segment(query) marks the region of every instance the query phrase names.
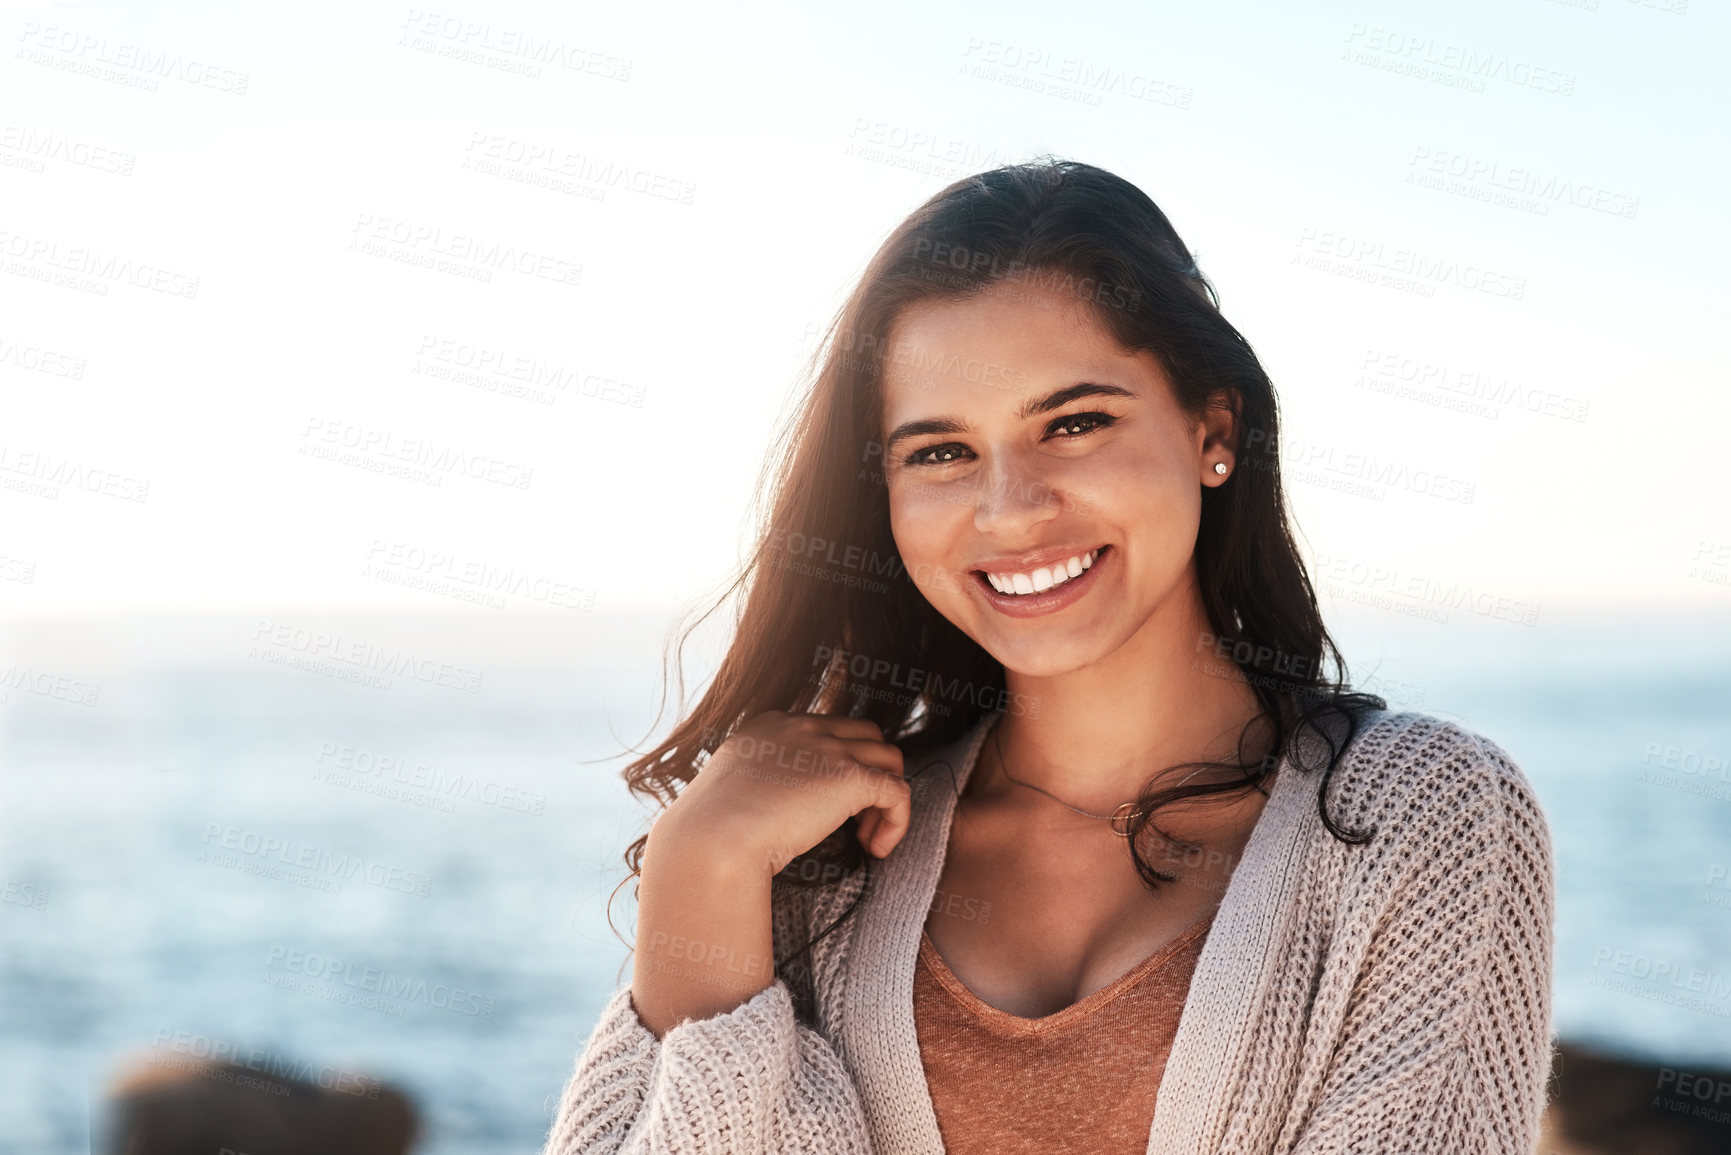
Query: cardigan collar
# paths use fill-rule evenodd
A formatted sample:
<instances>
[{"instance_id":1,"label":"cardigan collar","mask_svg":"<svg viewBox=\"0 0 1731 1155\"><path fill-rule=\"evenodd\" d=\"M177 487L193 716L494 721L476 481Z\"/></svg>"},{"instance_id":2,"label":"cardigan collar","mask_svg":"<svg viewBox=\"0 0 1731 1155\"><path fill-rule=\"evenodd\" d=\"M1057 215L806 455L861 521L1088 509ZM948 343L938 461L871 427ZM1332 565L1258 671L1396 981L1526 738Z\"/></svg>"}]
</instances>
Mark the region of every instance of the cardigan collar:
<instances>
[{"instance_id":1,"label":"cardigan collar","mask_svg":"<svg viewBox=\"0 0 1731 1155\"><path fill-rule=\"evenodd\" d=\"M918 769L909 829L893 852L873 866L879 875L861 903L846 972L846 997L837 1039L859 1087L878 1155L935 1155L944 1149L919 1050L913 1014L913 985L920 935L942 871L953 812L986 736L1004 712L990 710L960 739L931 753ZM1279 910L1293 900L1298 883L1292 867L1302 841L1316 823L1314 791L1305 789L1310 776L1291 772L1290 755L1281 758L1268 799L1231 877L1200 954L1158 1094L1148 1155L1177 1155L1208 1150L1209 1134L1175 1134L1174 1119L1205 1120L1208 1132L1218 1134L1230 1105L1227 1081L1252 1039L1258 987ZM1207 1111L1180 1110L1179 1100L1207 1102Z\"/></svg>"}]
</instances>

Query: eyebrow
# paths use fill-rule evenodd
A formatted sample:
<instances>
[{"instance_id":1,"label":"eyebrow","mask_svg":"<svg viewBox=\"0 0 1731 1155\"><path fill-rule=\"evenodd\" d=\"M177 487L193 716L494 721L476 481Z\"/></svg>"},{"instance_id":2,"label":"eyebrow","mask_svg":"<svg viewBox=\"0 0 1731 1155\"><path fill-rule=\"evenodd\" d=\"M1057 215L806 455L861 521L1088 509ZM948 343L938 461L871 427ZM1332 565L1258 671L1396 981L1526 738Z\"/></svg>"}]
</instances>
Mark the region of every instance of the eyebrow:
<instances>
[{"instance_id":1,"label":"eyebrow","mask_svg":"<svg viewBox=\"0 0 1731 1155\"><path fill-rule=\"evenodd\" d=\"M1134 399L1138 395L1130 390L1119 386L1090 382L1083 382L1061 388L1042 397L1028 400L1019 408L1016 415L1018 420L1054 411L1073 401L1090 396L1116 396ZM935 434L965 433L968 429L967 423L946 417L915 420L900 424L885 440L884 447L886 451L899 441L911 437Z\"/></svg>"}]
</instances>

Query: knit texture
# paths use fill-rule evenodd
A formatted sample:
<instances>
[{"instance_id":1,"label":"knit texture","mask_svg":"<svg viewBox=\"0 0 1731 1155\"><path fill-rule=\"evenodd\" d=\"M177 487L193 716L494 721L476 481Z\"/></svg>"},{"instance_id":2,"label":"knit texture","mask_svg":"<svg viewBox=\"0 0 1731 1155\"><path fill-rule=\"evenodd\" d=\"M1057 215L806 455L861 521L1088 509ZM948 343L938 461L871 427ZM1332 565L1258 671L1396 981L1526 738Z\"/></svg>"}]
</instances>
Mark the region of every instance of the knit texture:
<instances>
[{"instance_id":1,"label":"knit texture","mask_svg":"<svg viewBox=\"0 0 1731 1155\"><path fill-rule=\"evenodd\" d=\"M1500 746L1458 725L1420 713L1370 713L1329 781L1329 815L1341 826L1375 831L1369 844L1344 845L1325 830L1316 808L1320 774L1284 759L1203 944L1158 1092L1147 1155L1334 1155L1411 1152L1433 1155L1534 1155L1552 1056L1551 982L1554 935L1554 865L1548 825L1527 779ZM659 1042L640 1022L625 987L610 999L578 1059L546 1144L546 1155L670 1153L925 1155L944 1151L914 1032L912 991L920 936L943 864L953 807L997 713L989 713L966 735L907 768L915 790L912 823L852 916L813 947L810 960L730 1012L673 1026ZM825 926L859 893L859 875L819 892L778 897L771 910L778 956ZM1308 735L1299 759L1316 767L1320 743Z\"/></svg>"}]
</instances>

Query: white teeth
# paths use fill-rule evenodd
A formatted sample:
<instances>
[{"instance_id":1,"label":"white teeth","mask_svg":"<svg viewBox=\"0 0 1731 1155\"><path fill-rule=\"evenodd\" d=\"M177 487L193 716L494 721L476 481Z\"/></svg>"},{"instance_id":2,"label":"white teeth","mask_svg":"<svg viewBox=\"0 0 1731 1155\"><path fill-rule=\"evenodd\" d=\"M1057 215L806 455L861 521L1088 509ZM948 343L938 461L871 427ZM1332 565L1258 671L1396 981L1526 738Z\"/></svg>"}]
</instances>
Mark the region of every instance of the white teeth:
<instances>
[{"instance_id":1,"label":"white teeth","mask_svg":"<svg viewBox=\"0 0 1731 1155\"><path fill-rule=\"evenodd\" d=\"M1030 573L995 573L986 575L989 582L999 593L1013 595L1024 595L1042 592L1077 576L1090 567L1099 553L1097 549L1070 558L1051 567L1041 567Z\"/></svg>"}]
</instances>

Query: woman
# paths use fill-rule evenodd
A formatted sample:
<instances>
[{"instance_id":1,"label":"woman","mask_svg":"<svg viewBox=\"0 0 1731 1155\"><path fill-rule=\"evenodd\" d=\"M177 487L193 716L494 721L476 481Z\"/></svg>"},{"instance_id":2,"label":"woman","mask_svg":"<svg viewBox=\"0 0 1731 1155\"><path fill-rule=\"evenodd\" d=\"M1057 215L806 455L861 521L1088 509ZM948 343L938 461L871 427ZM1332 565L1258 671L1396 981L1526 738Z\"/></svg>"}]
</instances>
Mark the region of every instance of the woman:
<instances>
[{"instance_id":1,"label":"woman","mask_svg":"<svg viewBox=\"0 0 1731 1155\"><path fill-rule=\"evenodd\" d=\"M1552 864L1548 828L1526 778L1497 745L1461 727L1351 692L1288 528L1280 485L1273 386L1160 209L1130 183L1091 165L1050 161L1002 168L956 182L923 205L885 241L829 333L815 387L790 436L734 641L702 701L663 743L625 771L632 788L670 804L627 853L640 896L633 982L609 1001L565 1090L547 1152L1516 1152L1535 1149L1551 1059Z\"/></svg>"}]
</instances>

